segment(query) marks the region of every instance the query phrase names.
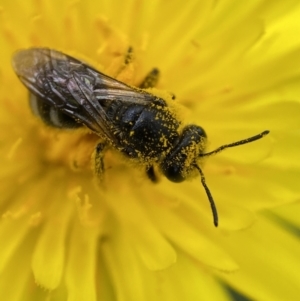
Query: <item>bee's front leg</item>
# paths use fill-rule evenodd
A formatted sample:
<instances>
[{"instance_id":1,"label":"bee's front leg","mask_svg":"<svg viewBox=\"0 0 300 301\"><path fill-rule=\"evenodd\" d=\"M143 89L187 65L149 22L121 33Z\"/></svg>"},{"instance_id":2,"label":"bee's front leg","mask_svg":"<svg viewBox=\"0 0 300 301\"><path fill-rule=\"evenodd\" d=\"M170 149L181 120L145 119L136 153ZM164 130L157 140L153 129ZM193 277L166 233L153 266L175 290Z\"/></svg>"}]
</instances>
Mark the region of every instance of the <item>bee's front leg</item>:
<instances>
[{"instance_id":1,"label":"bee's front leg","mask_svg":"<svg viewBox=\"0 0 300 301\"><path fill-rule=\"evenodd\" d=\"M148 166L146 169L146 173L148 177L153 183L157 183L158 182L158 178L154 169L154 166L152 165Z\"/></svg>"},{"instance_id":2,"label":"bee's front leg","mask_svg":"<svg viewBox=\"0 0 300 301\"><path fill-rule=\"evenodd\" d=\"M104 174L104 161L103 161L106 144L102 142L100 142L96 147L95 151L94 164L94 171L96 176L100 181L103 180Z\"/></svg>"}]
</instances>

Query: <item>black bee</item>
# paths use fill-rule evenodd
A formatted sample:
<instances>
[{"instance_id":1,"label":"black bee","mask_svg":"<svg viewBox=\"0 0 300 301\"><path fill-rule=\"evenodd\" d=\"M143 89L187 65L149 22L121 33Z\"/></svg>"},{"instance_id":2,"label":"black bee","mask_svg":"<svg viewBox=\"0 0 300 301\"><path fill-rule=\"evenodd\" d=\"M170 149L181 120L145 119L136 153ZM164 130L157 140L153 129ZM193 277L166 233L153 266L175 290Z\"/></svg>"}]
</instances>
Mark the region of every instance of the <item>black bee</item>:
<instances>
[{"instance_id":1,"label":"black bee","mask_svg":"<svg viewBox=\"0 0 300 301\"><path fill-rule=\"evenodd\" d=\"M206 144L207 136L203 128L196 125L188 125L182 128L180 122L172 112L166 101L141 89L150 86L156 81L158 70L154 69L141 85L141 88L132 87L108 76L98 71L79 60L57 51L44 48L32 48L25 50L20 50L13 56L13 67L20 80L30 90L30 104L33 111L48 125L61 128L77 128L83 126L87 127L102 138L104 142L100 143L96 149L99 159L106 144L116 149L128 157L146 165L148 177L153 181L157 179L152 165L157 164L162 173L172 182L183 182L195 169L200 173L201 181L210 202L215 226L219 225L216 207L212 196L205 182L204 175L198 162L201 158L215 154L226 148L248 143L259 139L270 132L265 131L258 135L236 142L222 146L212 152L204 153ZM98 169L103 170L103 164L98 162Z\"/></svg>"}]
</instances>

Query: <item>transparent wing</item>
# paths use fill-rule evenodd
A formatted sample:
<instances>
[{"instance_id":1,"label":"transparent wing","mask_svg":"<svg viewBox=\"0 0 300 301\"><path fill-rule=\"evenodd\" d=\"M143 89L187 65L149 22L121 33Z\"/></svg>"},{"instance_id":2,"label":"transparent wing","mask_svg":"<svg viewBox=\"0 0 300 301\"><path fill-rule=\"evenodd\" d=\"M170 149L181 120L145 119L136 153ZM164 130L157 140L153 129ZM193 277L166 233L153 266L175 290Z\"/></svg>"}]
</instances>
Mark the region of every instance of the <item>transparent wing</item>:
<instances>
[{"instance_id":1,"label":"transparent wing","mask_svg":"<svg viewBox=\"0 0 300 301\"><path fill-rule=\"evenodd\" d=\"M142 90L133 88L106 75L78 60L60 52L45 48L33 48L19 51L13 56L13 67L17 75L25 86L34 94L44 100L45 102L82 123L98 134L103 135L112 142L116 142L114 132L117 130L112 127L111 121L105 110L104 102L118 100L125 104L139 104L146 105L155 100L159 100L162 105L166 105L164 101Z\"/></svg>"}]
</instances>

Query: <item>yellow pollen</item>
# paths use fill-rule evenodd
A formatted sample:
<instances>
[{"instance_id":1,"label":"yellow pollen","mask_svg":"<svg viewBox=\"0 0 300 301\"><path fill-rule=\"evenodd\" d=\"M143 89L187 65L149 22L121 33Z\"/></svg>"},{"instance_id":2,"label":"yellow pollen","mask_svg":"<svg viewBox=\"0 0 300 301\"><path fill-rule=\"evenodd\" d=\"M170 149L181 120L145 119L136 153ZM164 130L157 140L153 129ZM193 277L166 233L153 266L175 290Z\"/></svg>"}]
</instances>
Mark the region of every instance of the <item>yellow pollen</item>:
<instances>
[{"instance_id":1,"label":"yellow pollen","mask_svg":"<svg viewBox=\"0 0 300 301\"><path fill-rule=\"evenodd\" d=\"M49 163L67 166L72 170L75 171L91 169L91 158L94 151L100 139L98 136L84 132L79 131L77 132L61 131L59 132L55 131L51 133L49 128L47 128L44 130L49 132L45 133L45 147L43 148L43 152L44 160Z\"/></svg>"},{"instance_id":2,"label":"yellow pollen","mask_svg":"<svg viewBox=\"0 0 300 301\"><path fill-rule=\"evenodd\" d=\"M21 144L23 140L21 137L19 137L12 146L10 150L7 155L7 159L11 160L14 156L16 152L16 151L19 147Z\"/></svg>"},{"instance_id":3,"label":"yellow pollen","mask_svg":"<svg viewBox=\"0 0 300 301\"><path fill-rule=\"evenodd\" d=\"M31 226L35 226L39 225L42 219L42 215L41 212L38 212L32 215L31 216L29 222L29 223Z\"/></svg>"}]
</instances>

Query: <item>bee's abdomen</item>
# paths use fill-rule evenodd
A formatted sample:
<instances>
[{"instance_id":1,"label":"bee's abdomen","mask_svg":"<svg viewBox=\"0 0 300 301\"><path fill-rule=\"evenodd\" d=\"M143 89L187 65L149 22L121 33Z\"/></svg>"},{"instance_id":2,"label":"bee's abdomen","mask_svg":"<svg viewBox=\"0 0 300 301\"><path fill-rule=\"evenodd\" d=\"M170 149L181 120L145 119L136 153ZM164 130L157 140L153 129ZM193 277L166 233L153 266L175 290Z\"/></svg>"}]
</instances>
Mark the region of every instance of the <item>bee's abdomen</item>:
<instances>
[{"instance_id":1,"label":"bee's abdomen","mask_svg":"<svg viewBox=\"0 0 300 301\"><path fill-rule=\"evenodd\" d=\"M58 128L63 128L70 129L77 128L83 126L83 125L75 121L75 119L65 114L59 110L55 108L55 107L48 104L46 102L35 95L31 93L30 92L29 103L30 101L30 106L34 114L42 119L44 123L50 126Z\"/></svg>"}]
</instances>

